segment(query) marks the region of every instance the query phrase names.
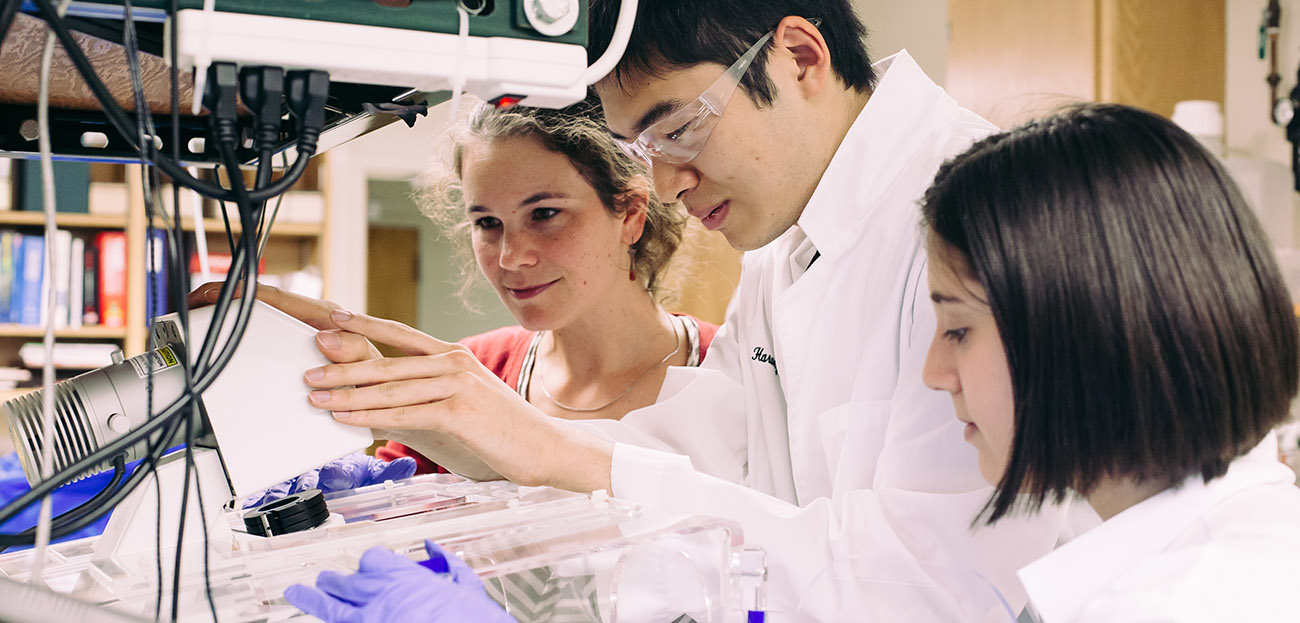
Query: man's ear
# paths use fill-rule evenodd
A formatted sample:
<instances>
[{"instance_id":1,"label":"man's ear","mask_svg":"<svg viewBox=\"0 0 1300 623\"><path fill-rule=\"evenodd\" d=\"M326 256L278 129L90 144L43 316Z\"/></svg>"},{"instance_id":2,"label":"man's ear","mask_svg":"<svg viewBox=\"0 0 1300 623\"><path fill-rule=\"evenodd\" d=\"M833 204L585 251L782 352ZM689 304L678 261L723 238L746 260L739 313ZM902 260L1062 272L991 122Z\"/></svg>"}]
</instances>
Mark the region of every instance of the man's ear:
<instances>
[{"instance_id":1,"label":"man's ear","mask_svg":"<svg viewBox=\"0 0 1300 623\"><path fill-rule=\"evenodd\" d=\"M795 16L784 17L776 28L773 37L774 47L780 52L772 57L773 61L780 59L786 63L786 67L793 73L799 89L807 96L818 95L834 78L831 66L830 52L825 41L817 27L803 17ZM769 62L769 72L773 71L773 62Z\"/></svg>"},{"instance_id":2,"label":"man's ear","mask_svg":"<svg viewBox=\"0 0 1300 623\"><path fill-rule=\"evenodd\" d=\"M642 236L646 220L650 194L650 183L644 175L636 175L629 180L628 189L616 196L615 200L622 213L623 223L621 241L624 245L630 245L638 241Z\"/></svg>"}]
</instances>

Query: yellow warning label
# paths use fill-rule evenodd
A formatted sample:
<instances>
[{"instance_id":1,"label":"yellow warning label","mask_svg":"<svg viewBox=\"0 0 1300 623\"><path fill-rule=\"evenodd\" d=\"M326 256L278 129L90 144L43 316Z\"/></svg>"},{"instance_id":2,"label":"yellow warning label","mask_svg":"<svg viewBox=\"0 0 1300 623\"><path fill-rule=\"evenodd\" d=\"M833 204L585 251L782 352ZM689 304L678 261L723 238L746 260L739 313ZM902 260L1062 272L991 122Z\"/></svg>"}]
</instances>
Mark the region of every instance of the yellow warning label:
<instances>
[{"instance_id":1,"label":"yellow warning label","mask_svg":"<svg viewBox=\"0 0 1300 623\"><path fill-rule=\"evenodd\" d=\"M169 367L177 364L178 362L176 357L170 347L163 347L158 349L158 351L164 363L165 367Z\"/></svg>"},{"instance_id":2,"label":"yellow warning label","mask_svg":"<svg viewBox=\"0 0 1300 623\"><path fill-rule=\"evenodd\" d=\"M144 378L150 374L155 374L175 366L179 365L178 357L172 347L165 346L152 351L138 355L127 360L140 378Z\"/></svg>"}]
</instances>

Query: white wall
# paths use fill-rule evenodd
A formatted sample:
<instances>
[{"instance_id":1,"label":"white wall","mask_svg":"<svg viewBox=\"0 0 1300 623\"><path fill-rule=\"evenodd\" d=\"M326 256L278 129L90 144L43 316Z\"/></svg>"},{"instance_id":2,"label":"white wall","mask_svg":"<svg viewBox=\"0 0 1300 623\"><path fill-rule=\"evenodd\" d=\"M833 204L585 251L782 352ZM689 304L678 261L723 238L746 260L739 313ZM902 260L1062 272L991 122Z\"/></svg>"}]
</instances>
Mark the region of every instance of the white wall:
<instances>
[{"instance_id":1,"label":"white wall","mask_svg":"<svg viewBox=\"0 0 1300 623\"><path fill-rule=\"evenodd\" d=\"M909 0L905 3L894 0L854 0L855 7L868 30L868 48L873 61L887 57L905 48L930 78L940 85L944 84L948 43L947 0Z\"/></svg>"},{"instance_id":2,"label":"white wall","mask_svg":"<svg viewBox=\"0 0 1300 623\"><path fill-rule=\"evenodd\" d=\"M487 286L471 292L476 312L467 311L459 294L459 265L449 241L441 236L441 230L421 214L409 196L406 185L439 164L446 149L444 140L450 104L443 104L432 109L427 117L421 117L412 129L400 121L329 151L332 194L331 238L335 256L335 289L329 297L349 309L365 310L367 284L367 229L371 224L415 228L420 234L420 281L417 296L417 328L442 339L453 340L514 323L513 318Z\"/></svg>"},{"instance_id":3,"label":"white wall","mask_svg":"<svg viewBox=\"0 0 1300 623\"><path fill-rule=\"evenodd\" d=\"M1268 117L1269 105L1269 90L1265 81L1269 71L1267 62L1258 58L1258 29L1262 10L1267 3L1263 0L1227 0L1226 27L1225 141L1231 155L1265 158L1289 165L1290 148L1282 128L1273 125ZM1279 56L1278 70L1283 80L1277 92L1284 97L1295 84L1297 65L1300 61L1300 3L1283 2L1282 25L1278 46Z\"/></svg>"},{"instance_id":4,"label":"white wall","mask_svg":"<svg viewBox=\"0 0 1300 623\"><path fill-rule=\"evenodd\" d=\"M446 123L447 109L446 105L433 108L428 117L420 117L412 129L399 122L330 150L328 172L331 195L330 249L333 255L333 281L328 297L348 309L364 310L366 302L366 256L369 196L367 188L369 179L411 180L436 162L436 146Z\"/></svg>"},{"instance_id":5,"label":"white wall","mask_svg":"<svg viewBox=\"0 0 1300 623\"><path fill-rule=\"evenodd\" d=\"M1290 187L1290 145L1286 140L1284 128L1274 125L1269 117L1270 97L1266 79L1270 65L1258 57L1258 32L1262 11L1266 4L1265 0L1226 0L1225 141L1230 163L1247 196L1258 211L1275 244L1291 248L1300 237L1295 216L1300 198ZM1277 94L1284 98L1296 84L1297 66L1300 62L1300 3L1282 1L1282 22L1278 45L1278 72L1283 77Z\"/></svg>"}]
</instances>

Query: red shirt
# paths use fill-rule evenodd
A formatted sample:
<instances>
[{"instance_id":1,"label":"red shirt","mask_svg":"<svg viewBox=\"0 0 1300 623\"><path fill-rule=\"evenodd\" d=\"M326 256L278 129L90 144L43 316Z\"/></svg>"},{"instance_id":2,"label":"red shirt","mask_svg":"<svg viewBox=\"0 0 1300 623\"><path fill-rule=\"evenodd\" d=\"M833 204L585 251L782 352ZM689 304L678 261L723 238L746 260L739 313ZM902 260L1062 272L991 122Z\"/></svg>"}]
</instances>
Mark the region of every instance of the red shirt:
<instances>
[{"instance_id":1,"label":"red shirt","mask_svg":"<svg viewBox=\"0 0 1300 623\"><path fill-rule=\"evenodd\" d=\"M466 338L459 342L468 347L481 363L512 388L517 388L525 356L535 333L518 326L509 326ZM405 456L413 457L417 462L417 473L446 472L440 466L400 443L389 441L386 445L377 449L374 455L383 460L390 461ZM717 331L719 326L693 318L698 326L699 338L700 360L703 361L710 343Z\"/></svg>"}]
</instances>

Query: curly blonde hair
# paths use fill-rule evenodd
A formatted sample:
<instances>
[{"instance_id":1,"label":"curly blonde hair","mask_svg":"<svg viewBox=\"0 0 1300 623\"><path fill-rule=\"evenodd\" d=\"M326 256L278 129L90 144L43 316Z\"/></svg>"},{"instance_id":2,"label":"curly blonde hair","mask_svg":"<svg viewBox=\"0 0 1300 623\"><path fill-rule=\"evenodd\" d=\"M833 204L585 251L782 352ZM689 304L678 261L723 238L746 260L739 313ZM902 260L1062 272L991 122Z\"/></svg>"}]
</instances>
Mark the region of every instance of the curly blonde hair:
<instances>
[{"instance_id":1,"label":"curly blonde hair","mask_svg":"<svg viewBox=\"0 0 1300 623\"><path fill-rule=\"evenodd\" d=\"M424 182L415 195L415 201L423 213L443 228L463 261L461 295L465 298L479 273L475 265L468 232L470 224L463 198L462 180L465 149L471 142L526 137L533 138L548 150L565 156L597 194L611 215L620 216L628 209L623 195L638 186L636 177L649 177L647 167L622 153L606 130L598 103L589 100L562 110L516 107L500 110L486 103L476 107L465 121L457 121L449 133L451 148L449 165ZM677 206L662 203L651 189L645 211L646 217L642 236L631 245L634 273L653 298L659 296L660 278L665 267L682 242L687 215Z\"/></svg>"}]
</instances>

